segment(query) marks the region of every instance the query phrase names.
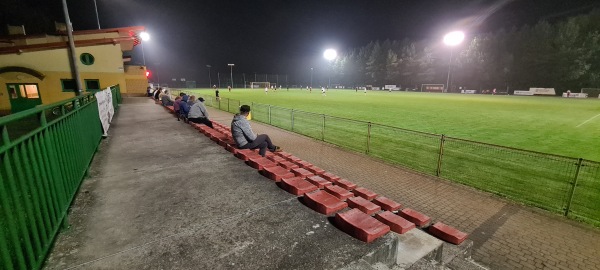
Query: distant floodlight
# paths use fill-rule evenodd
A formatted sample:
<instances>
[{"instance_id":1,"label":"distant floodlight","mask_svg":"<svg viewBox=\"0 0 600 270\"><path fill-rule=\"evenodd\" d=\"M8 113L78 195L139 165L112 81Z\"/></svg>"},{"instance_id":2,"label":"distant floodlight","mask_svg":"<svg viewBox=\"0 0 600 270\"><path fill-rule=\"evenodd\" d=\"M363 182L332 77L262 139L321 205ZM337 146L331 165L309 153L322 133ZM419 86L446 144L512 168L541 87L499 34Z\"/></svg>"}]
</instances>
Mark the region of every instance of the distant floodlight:
<instances>
[{"instance_id":1,"label":"distant floodlight","mask_svg":"<svg viewBox=\"0 0 600 270\"><path fill-rule=\"evenodd\" d=\"M140 34L140 38L144 41L148 41L150 39L150 35L146 32L141 32Z\"/></svg>"},{"instance_id":2,"label":"distant floodlight","mask_svg":"<svg viewBox=\"0 0 600 270\"><path fill-rule=\"evenodd\" d=\"M463 41L465 36L464 32L460 31L454 31L449 33L444 36L443 41L446 45L450 46L454 46L458 45Z\"/></svg>"},{"instance_id":3,"label":"distant floodlight","mask_svg":"<svg viewBox=\"0 0 600 270\"><path fill-rule=\"evenodd\" d=\"M324 53L324 58L331 61L337 57L337 52L333 49L326 49Z\"/></svg>"}]
</instances>

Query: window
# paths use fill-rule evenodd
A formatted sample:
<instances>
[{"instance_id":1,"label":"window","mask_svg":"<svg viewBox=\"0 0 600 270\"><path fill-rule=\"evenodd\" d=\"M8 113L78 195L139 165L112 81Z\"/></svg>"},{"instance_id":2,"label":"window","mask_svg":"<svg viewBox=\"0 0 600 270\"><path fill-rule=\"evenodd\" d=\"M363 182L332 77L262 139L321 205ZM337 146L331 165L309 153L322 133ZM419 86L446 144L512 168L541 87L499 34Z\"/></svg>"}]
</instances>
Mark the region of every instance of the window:
<instances>
[{"instance_id":1,"label":"window","mask_svg":"<svg viewBox=\"0 0 600 270\"><path fill-rule=\"evenodd\" d=\"M77 84L75 80L71 79L61 79L62 88L63 92L75 92L77 89Z\"/></svg>"},{"instance_id":2,"label":"window","mask_svg":"<svg viewBox=\"0 0 600 270\"><path fill-rule=\"evenodd\" d=\"M90 65L94 64L95 60L94 56L89 53L82 53L80 56L80 61L85 65Z\"/></svg>"},{"instance_id":3,"label":"window","mask_svg":"<svg viewBox=\"0 0 600 270\"><path fill-rule=\"evenodd\" d=\"M8 84L8 89L10 98L13 99L21 98L32 99L38 99L40 98L37 84Z\"/></svg>"},{"instance_id":4,"label":"window","mask_svg":"<svg viewBox=\"0 0 600 270\"><path fill-rule=\"evenodd\" d=\"M99 80L95 79L86 79L85 82L85 86L87 91L99 91L100 89L100 85Z\"/></svg>"},{"instance_id":5,"label":"window","mask_svg":"<svg viewBox=\"0 0 600 270\"><path fill-rule=\"evenodd\" d=\"M23 85L20 85L21 93L22 93L22 97L25 97L31 99L35 99L39 98L39 94L38 92L37 85L27 84Z\"/></svg>"}]
</instances>

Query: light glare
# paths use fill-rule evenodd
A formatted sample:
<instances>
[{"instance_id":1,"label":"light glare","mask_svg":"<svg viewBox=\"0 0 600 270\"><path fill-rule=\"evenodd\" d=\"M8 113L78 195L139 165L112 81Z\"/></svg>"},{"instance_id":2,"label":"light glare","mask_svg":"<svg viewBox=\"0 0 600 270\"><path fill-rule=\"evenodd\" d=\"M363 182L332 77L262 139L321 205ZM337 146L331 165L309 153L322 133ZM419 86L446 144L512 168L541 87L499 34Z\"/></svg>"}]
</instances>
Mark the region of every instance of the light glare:
<instances>
[{"instance_id":1,"label":"light glare","mask_svg":"<svg viewBox=\"0 0 600 270\"><path fill-rule=\"evenodd\" d=\"M336 58L337 56L337 52L333 49L327 49L324 53L324 58L328 60L332 60Z\"/></svg>"},{"instance_id":2,"label":"light glare","mask_svg":"<svg viewBox=\"0 0 600 270\"><path fill-rule=\"evenodd\" d=\"M148 41L150 39L150 35L146 32L141 32L140 34L140 38L144 41Z\"/></svg>"},{"instance_id":3,"label":"light glare","mask_svg":"<svg viewBox=\"0 0 600 270\"><path fill-rule=\"evenodd\" d=\"M461 31L454 31L449 33L444 36L443 41L446 45L450 46L454 46L458 45L464 40L465 34Z\"/></svg>"}]
</instances>

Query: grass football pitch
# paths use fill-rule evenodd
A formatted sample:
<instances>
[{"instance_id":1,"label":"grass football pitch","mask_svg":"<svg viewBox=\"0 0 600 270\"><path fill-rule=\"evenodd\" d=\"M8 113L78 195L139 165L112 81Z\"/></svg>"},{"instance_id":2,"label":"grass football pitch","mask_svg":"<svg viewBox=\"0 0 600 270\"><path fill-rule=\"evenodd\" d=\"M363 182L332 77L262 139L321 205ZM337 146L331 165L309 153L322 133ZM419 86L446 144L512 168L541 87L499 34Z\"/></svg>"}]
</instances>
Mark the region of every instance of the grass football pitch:
<instances>
[{"instance_id":1,"label":"grass football pitch","mask_svg":"<svg viewBox=\"0 0 600 270\"><path fill-rule=\"evenodd\" d=\"M369 122L429 133L442 134L452 137L565 156L600 161L600 99L572 99L553 97L540 97L475 95L376 91L364 91L344 90L329 90L324 97L319 89L313 89L312 93L306 90L295 89L271 91L265 94L264 89L234 89L230 92L220 89L220 98L229 98L248 103L252 102ZM202 95L214 96L214 91L205 89L184 90Z\"/></svg>"}]
</instances>

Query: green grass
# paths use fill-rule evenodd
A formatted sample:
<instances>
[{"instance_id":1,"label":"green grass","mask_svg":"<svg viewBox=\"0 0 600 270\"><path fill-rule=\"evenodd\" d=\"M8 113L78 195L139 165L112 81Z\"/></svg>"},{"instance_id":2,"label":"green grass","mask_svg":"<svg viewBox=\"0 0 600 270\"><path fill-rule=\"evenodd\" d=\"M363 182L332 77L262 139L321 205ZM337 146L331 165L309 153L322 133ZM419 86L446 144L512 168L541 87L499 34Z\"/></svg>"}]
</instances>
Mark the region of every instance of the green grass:
<instances>
[{"instance_id":1,"label":"green grass","mask_svg":"<svg viewBox=\"0 0 600 270\"><path fill-rule=\"evenodd\" d=\"M349 90L330 90L325 97L317 90L309 94L306 90L279 90L265 95L263 90L235 89L231 92L221 91L221 97L233 99L248 103L252 102L273 105L288 108L370 122L430 133L523 149L572 157L600 161L600 116L579 127L578 125L600 113L600 99L572 99L537 97L443 94L370 91L366 94ZM193 90L202 95L214 95L213 90ZM236 108L237 104L231 104L232 108Z\"/></svg>"},{"instance_id":2,"label":"green grass","mask_svg":"<svg viewBox=\"0 0 600 270\"><path fill-rule=\"evenodd\" d=\"M371 155L428 174L437 175L441 140L440 134L446 134L439 176L470 186L562 214L570 204L569 216L600 225L600 162L584 161L577 178L578 183L571 201L570 196L578 165L577 157L600 161L600 141L600 116L582 124L600 113L600 100L581 100L541 97L495 96L417 93L371 91L366 93L344 90L333 90L322 96L320 91L311 93L299 90L271 92L266 96L262 90L238 90L221 94L222 102L214 105L235 113L239 104L254 104L252 110L254 120L266 123L307 136ZM210 90L193 90L197 94L209 97L214 93Z\"/></svg>"}]
</instances>

